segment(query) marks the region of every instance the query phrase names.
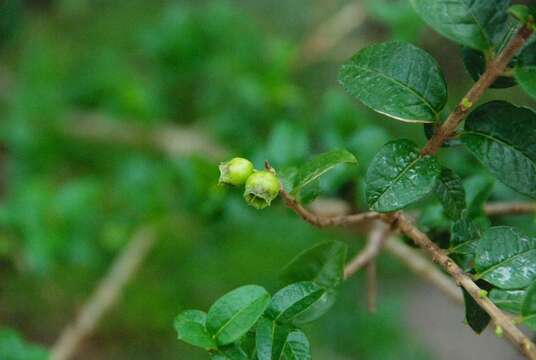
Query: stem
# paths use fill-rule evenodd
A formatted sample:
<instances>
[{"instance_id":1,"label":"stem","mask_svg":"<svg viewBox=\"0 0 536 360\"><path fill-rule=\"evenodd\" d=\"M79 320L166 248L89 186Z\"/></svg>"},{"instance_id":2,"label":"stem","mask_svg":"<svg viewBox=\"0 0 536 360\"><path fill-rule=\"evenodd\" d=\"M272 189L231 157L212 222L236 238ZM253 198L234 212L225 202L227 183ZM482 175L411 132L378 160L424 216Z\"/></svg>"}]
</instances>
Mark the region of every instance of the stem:
<instances>
[{"instance_id":1,"label":"stem","mask_svg":"<svg viewBox=\"0 0 536 360\"><path fill-rule=\"evenodd\" d=\"M489 203L484 206L485 213L490 216L516 214L532 214L536 213L536 203Z\"/></svg>"},{"instance_id":2,"label":"stem","mask_svg":"<svg viewBox=\"0 0 536 360\"><path fill-rule=\"evenodd\" d=\"M346 266L344 270L344 278L347 279L359 270L370 263L378 254L386 241L390 233L390 229L380 222L377 222L370 233L367 244L364 249L355 256Z\"/></svg>"},{"instance_id":3,"label":"stem","mask_svg":"<svg viewBox=\"0 0 536 360\"><path fill-rule=\"evenodd\" d=\"M533 33L532 24L528 23L519 29L515 36L510 41L501 53L492 61L488 65L485 71L459 103L455 109L429 140L422 151L422 155L431 155L436 153L443 143L446 140L455 132L457 127L467 114L469 109L476 104L484 93L504 71L512 59L522 47L526 41Z\"/></svg>"}]
</instances>

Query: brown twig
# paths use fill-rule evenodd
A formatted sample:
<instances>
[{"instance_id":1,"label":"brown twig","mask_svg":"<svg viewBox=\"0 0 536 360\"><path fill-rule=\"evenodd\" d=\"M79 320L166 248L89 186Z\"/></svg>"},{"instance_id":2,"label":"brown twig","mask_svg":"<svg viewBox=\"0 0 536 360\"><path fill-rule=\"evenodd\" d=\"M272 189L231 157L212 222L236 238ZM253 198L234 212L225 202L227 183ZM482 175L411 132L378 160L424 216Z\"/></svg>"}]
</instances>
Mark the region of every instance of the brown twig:
<instances>
[{"instance_id":1,"label":"brown twig","mask_svg":"<svg viewBox=\"0 0 536 360\"><path fill-rule=\"evenodd\" d=\"M496 203L489 203L484 206L484 210L486 214L490 216L508 215L536 214L536 203L532 202L523 203L511 202L513 203L503 202L505 203L500 202Z\"/></svg>"},{"instance_id":2,"label":"brown twig","mask_svg":"<svg viewBox=\"0 0 536 360\"><path fill-rule=\"evenodd\" d=\"M345 266L344 273L344 278L347 279L365 266L378 255L382 247L389 235L390 229L381 222L374 223L374 225L368 236L368 241L365 247Z\"/></svg>"},{"instance_id":3,"label":"brown twig","mask_svg":"<svg viewBox=\"0 0 536 360\"><path fill-rule=\"evenodd\" d=\"M533 32L532 25L528 23L519 29L517 33L497 57L489 63L485 71L475 83L442 125L438 127L434 135L431 137L422 151L422 155L428 155L435 154L442 144L446 140L453 134L472 106L477 103L483 94L504 71L512 59L522 47Z\"/></svg>"},{"instance_id":4,"label":"brown twig","mask_svg":"<svg viewBox=\"0 0 536 360\"><path fill-rule=\"evenodd\" d=\"M103 316L117 301L128 281L137 270L153 246L156 240L156 235L153 229L148 227L143 227L137 231L131 240L115 260L106 276L99 283L90 297L82 308L75 320L64 329L51 350L50 355L50 360L66 360L72 358L82 340L91 334Z\"/></svg>"},{"instance_id":5,"label":"brown twig","mask_svg":"<svg viewBox=\"0 0 536 360\"><path fill-rule=\"evenodd\" d=\"M315 214L309 211L293 198L283 189L281 189L280 194L287 206L293 210L303 219L307 222L317 227L321 228L333 226L347 226L381 218L386 215L375 212L367 212L355 214L326 217Z\"/></svg>"},{"instance_id":6,"label":"brown twig","mask_svg":"<svg viewBox=\"0 0 536 360\"><path fill-rule=\"evenodd\" d=\"M514 344L518 347L521 352L528 358L532 360L536 360L536 348L534 344L521 330L516 327L508 316L504 313L490 300L486 296L482 296L481 290L475 283L447 254L428 238L428 236L422 232L409 222L401 212L395 215L396 217L398 229L404 234L410 238L421 248L429 254L433 261L440 265L456 282L458 285L463 287L479 305L482 309L488 313L496 325L500 326L503 330L504 335Z\"/></svg>"}]
</instances>

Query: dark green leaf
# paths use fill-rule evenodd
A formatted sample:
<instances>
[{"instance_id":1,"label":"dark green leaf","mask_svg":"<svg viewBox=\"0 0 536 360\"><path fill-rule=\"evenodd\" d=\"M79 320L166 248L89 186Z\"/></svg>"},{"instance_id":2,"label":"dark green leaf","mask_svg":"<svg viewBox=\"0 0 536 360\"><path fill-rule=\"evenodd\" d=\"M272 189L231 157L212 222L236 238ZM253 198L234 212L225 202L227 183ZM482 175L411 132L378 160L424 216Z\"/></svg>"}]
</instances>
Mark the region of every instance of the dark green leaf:
<instances>
[{"instance_id":1,"label":"dark green leaf","mask_svg":"<svg viewBox=\"0 0 536 360\"><path fill-rule=\"evenodd\" d=\"M475 218L483 215L483 207L489 198L493 189L495 182L494 178L486 175L475 175L465 180L464 185L466 196L467 211L467 216L471 218Z\"/></svg>"},{"instance_id":2,"label":"dark green leaf","mask_svg":"<svg viewBox=\"0 0 536 360\"><path fill-rule=\"evenodd\" d=\"M445 215L454 220L460 218L462 211L466 208L465 197L465 191L460 177L450 169L443 167L437 181L435 192L444 207Z\"/></svg>"},{"instance_id":3,"label":"dark green leaf","mask_svg":"<svg viewBox=\"0 0 536 360\"><path fill-rule=\"evenodd\" d=\"M450 251L454 253L473 255L476 252L477 242L481 238L489 226L489 221L485 218L472 219L466 216L464 211L463 216L452 224L451 230Z\"/></svg>"},{"instance_id":4,"label":"dark green leaf","mask_svg":"<svg viewBox=\"0 0 536 360\"><path fill-rule=\"evenodd\" d=\"M536 98L536 39L534 41L524 48L519 56L514 72L516 78L520 85L528 94L534 98Z\"/></svg>"},{"instance_id":5,"label":"dark green leaf","mask_svg":"<svg viewBox=\"0 0 536 360\"><path fill-rule=\"evenodd\" d=\"M536 238L531 238L525 235L515 228L503 226L489 228L479 242L476 255L476 269L478 273L475 277L483 279L496 286L503 289L519 289L528 286L536 277Z\"/></svg>"},{"instance_id":6,"label":"dark green leaf","mask_svg":"<svg viewBox=\"0 0 536 360\"><path fill-rule=\"evenodd\" d=\"M299 314L292 320L295 325L300 325L308 323L318 319L328 311L332 307L336 300L337 296L336 290L328 290L306 310Z\"/></svg>"},{"instance_id":7,"label":"dark green leaf","mask_svg":"<svg viewBox=\"0 0 536 360\"><path fill-rule=\"evenodd\" d=\"M351 163L356 164L357 160L354 155L346 150L339 149L320 154L319 154L299 168L294 181L294 186L292 192L293 195L299 195L301 189L318 179L320 176L339 164L346 163Z\"/></svg>"},{"instance_id":8,"label":"dark green leaf","mask_svg":"<svg viewBox=\"0 0 536 360\"><path fill-rule=\"evenodd\" d=\"M387 143L374 158L368 169L366 177L366 194L369 207L373 210L381 212L389 212L401 209L419 200L434 190L437 176L440 172L440 166L434 157L421 155L418 146L411 141L403 139Z\"/></svg>"},{"instance_id":9,"label":"dark green leaf","mask_svg":"<svg viewBox=\"0 0 536 360\"><path fill-rule=\"evenodd\" d=\"M281 276L284 282L288 284L301 281L314 281L319 285L327 289L337 287L343 279L343 269L346 261L347 247L345 243L338 241L331 241L318 244L311 248L304 251L296 256L283 270Z\"/></svg>"},{"instance_id":10,"label":"dark green leaf","mask_svg":"<svg viewBox=\"0 0 536 360\"><path fill-rule=\"evenodd\" d=\"M486 68L486 60L485 56L483 52L479 50L472 49L468 47L462 47L462 56L464 65L471 78L476 82L484 72ZM493 83L490 87L493 88L508 88L516 85L515 79L511 76L499 76Z\"/></svg>"},{"instance_id":11,"label":"dark green leaf","mask_svg":"<svg viewBox=\"0 0 536 360\"><path fill-rule=\"evenodd\" d=\"M509 312L515 314L521 314L521 307L527 290L511 290L493 289L489 294L490 300L501 309Z\"/></svg>"},{"instance_id":12,"label":"dark green leaf","mask_svg":"<svg viewBox=\"0 0 536 360\"><path fill-rule=\"evenodd\" d=\"M431 27L444 36L456 42L469 47L482 50L486 50L492 48L504 34L507 29L507 9L509 4L509 0L410 0L417 12Z\"/></svg>"},{"instance_id":13,"label":"dark green leaf","mask_svg":"<svg viewBox=\"0 0 536 360\"><path fill-rule=\"evenodd\" d=\"M205 327L207 314L202 311L198 310L187 310L178 315L175 320L174 325L178 335L178 339L195 346L203 348L207 350L217 348L216 344L214 340L210 335Z\"/></svg>"},{"instance_id":14,"label":"dark green leaf","mask_svg":"<svg viewBox=\"0 0 536 360\"><path fill-rule=\"evenodd\" d=\"M290 331L289 325L279 324L272 320L264 317L259 320L259 321L256 327L256 340L257 356L258 360L279 360L281 356L287 337Z\"/></svg>"},{"instance_id":15,"label":"dark green leaf","mask_svg":"<svg viewBox=\"0 0 536 360\"><path fill-rule=\"evenodd\" d=\"M437 120L439 113L446 103L447 97L446 83L437 63L428 53L410 44L396 41L371 45L361 50L342 66L339 76L339 81L346 90L369 107L378 112L402 121L413 122L433 122Z\"/></svg>"},{"instance_id":16,"label":"dark green leaf","mask_svg":"<svg viewBox=\"0 0 536 360\"><path fill-rule=\"evenodd\" d=\"M471 296L466 290L462 288L464 298L465 308L465 316L466 320L469 325L476 333L480 334L488 325L491 319L488 313L485 312Z\"/></svg>"},{"instance_id":17,"label":"dark green leaf","mask_svg":"<svg viewBox=\"0 0 536 360\"><path fill-rule=\"evenodd\" d=\"M307 338L304 333L299 330L293 330L288 336L283 350L284 360L311 360L310 346Z\"/></svg>"},{"instance_id":18,"label":"dark green leaf","mask_svg":"<svg viewBox=\"0 0 536 360\"><path fill-rule=\"evenodd\" d=\"M518 107L503 101L493 101L479 107L469 115L465 125L465 129L462 135L462 140L471 151L489 170L495 176L506 185L523 194L536 198L536 145L536 113L527 108Z\"/></svg>"},{"instance_id":19,"label":"dark green leaf","mask_svg":"<svg viewBox=\"0 0 536 360\"><path fill-rule=\"evenodd\" d=\"M325 289L311 281L304 281L302 282L294 283L287 286L275 293L269 306L266 311L267 316L278 322L283 323L291 322L294 318L308 309L325 293Z\"/></svg>"},{"instance_id":20,"label":"dark green leaf","mask_svg":"<svg viewBox=\"0 0 536 360\"><path fill-rule=\"evenodd\" d=\"M536 330L536 280L527 288L525 296L523 300L522 306L521 308L522 322L528 326Z\"/></svg>"},{"instance_id":21,"label":"dark green leaf","mask_svg":"<svg viewBox=\"0 0 536 360\"><path fill-rule=\"evenodd\" d=\"M252 327L264 312L270 301L270 296L264 288L256 285L247 285L236 289L226 294L216 301L211 307L208 312L206 326L209 332L215 339L219 345L225 345L236 341Z\"/></svg>"}]
</instances>

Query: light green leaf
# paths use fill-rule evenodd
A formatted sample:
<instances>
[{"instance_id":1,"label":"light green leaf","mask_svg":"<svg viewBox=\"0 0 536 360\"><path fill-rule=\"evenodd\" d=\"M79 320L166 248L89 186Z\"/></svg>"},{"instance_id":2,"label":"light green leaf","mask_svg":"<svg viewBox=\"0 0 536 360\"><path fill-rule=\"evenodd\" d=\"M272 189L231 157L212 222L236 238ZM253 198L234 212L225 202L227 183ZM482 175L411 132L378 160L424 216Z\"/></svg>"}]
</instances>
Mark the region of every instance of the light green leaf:
<instances>
[{"instance_id":1,"label":"light green leaf","mask_svg":"<svg viewBox=\"0 0 536 360\"><path fill-rule=\"evenodd\" d=\"M521 307L527 290L511 290L493 289L489 294L490 300L501 309L509 312L515 314L521 314Z\"/></svg>"},{"instance_id":2,"label":"light green leaf","mask_svg":"<svg viewBox=\"0 0 536 360\"><path fill-rule=\"evenodd\" d=\"M366 194L369 207L373 210L381 212L389 212L401 209L419 200L433 191L441 168L433 156L422 156L417 145L409 140L402 139L390 142L383 146L373 160L368 169L366 177Z\"/></svg>"},{"instance_id":3,"label":"light green leaf","mask_svg":"<svg viewBox=\"0 0 536 360\"><path fill-rule=\"evenodd\" d=\"M343 277L343 269L346 261L347 247L345 243L338 241L330 241L321 243L298 254L282 271L281 276L284 282L288 284L301 281L314 281L319 285L327 289L338 287Z\"/></svg>"},{"instance_id":4,"label":"light green leaf","mask_svg":"<svg viewBox=\"0 0 536 360\"><path fill-rule=\"evenodd\" d=\"M316 156L299 168L294 181L294 186L292 192L293 195L299 195L301 189L311 183L312 183L325 173L334 167L340 164L347 163L357 164L357 160L353 154L343 149L337 149Z\"/></svg>"},{"instance_id":5,"label":"light green leaf","mask_svg":"<svg viewBox=\"0 0 536 360\"><path fill-rule=\"evenodd\" d=\"M506 226L500 226L489 228L479 242L476 255L475 263L475 267L478 273L475 277L478 279L483 279L499 288L506 289L519 289L527 286L536 279L536 238L531 238L514 228Z\"/></svg>"},{"instance_id":6,"label":"light green leaf","mask_svg":"<svg viewBox=\"0 0 536 360\"><path fill-rule=\"evenodd\" d=\"M337 298L337 291L333 289L327 291L307 309L298 315L292 320L295 325L302 325L316 320L326 313L334 304Z\"/></svg>"},{"instance_id":7,"label":"light green leaf","mask_svg":"<svg viewBox=\"0 0 536 360\"><path fill-rule=\"evenodd\" d=\"M518 82L525 92L531 96L531 97L536 98L536 39L534 41L523 49L521 53L518 57L518 60L514 72L516 78Z\"/></svg>"},{"instance_id":8,"label":"light green leaf","mask_svg":"<svg viewBox=\"0 0 536 360\"><path fill-rule=\"evenodd\" d=\"M523 194L536 198L536 113L527 108L517 107L504 101L492 101L479 107L470 114L466 122L464 131L462 135L462 140L473 154L487 167L490 172L502 182L513 189Z\"/></svg>"},{"instance_id":9,"label":"light green leaf","mask_svg":"<svg viewBox=\"0 0 536 360\"><path fill-rule=\"evenodd\" d=\"M207 316L206 325L207 329L216 341L218 345L224 345L229 344L237 340L251 328L261 316L269 304L270 300L270 294L263 288L256 285L247 285L236 289L224 295L213 304L209 310Z\"/></svg>"},{"instance_id":10,"label":"light green leaf","mask_svg":"<svg viewBox=\"0 0 536 360\"><path fill-rule=\"evenodd\" d=\"M325 289L311 281L304 281L302 282L294 283L287 286L275 293L269 306L266 311L266 315L277 322L284 323L290 323L294 318L308 309L325 293Z\"/></svg>"},{"instance_id":11,"label":"light green leaf","mask_svg":"<svg viewBox=\"0 0 536 360\"><path fill-rule=\"evenodd\" d=\"M32 344L27 342L14 331L6 328L0 328L0 359L7 360L45 360L49 359L49 355L45 348L37 345Z\"/></svg>"},{"instance_id":12,"label":"light green leaf","mask_svg":"<svg viewBox=\"0 0 536 360\"><path fill-rule=\"evenodd\" d=\"M207 350L218 348L214 340L210 335L205 327L207 314L199 310L187 310L178 315L175 320L174 325L178 335L178 339L195 346L203 348Z\"/></svg>"},{"instance_id":13,"label":"light green leaf","mask_svg":"<svg viewBox=\"0 0 536 360\"><path fill-rule=\"evenodd\" d=\"M411 122L434 122L439 118L439 113L446 103L447 97L446 84L442 73L436 61L425 51L407 43L396 41L371 45L361 50L342 66L339 75L339 81L346 90L361 101L367 106L378 112L402 121Z\"/></svg>"},{"instance_id":14,"label":"light green leaf","mask_svg":"<svg viewBox=\"0 0 536 360\"><path fill-rule=\"evenodd\" d=\"M429 26L444 36L460 44L476 49L485 50L490 49L497 43L507 30L507 9L509 4L509 0L411 0L414 7L417 12Z\"/></svg>"},{"instance_id":15,"label":"light green leaf","mask_svg":"<svg viewBox=\"0 0 536 360\"><path fill-rule=\"evenodd\" d=\"M310 346L309 342L307 338L303 332L299 330L293 330L288 336L283 350L284 360L310 360L311 358Z\"/></svg>"},{"instance_id":16,"label":"light green leaf","mask_svg":"<svg viewBox=\"0 0 536 360\"><path fill-rule=\"evenodd\" d=\"M465 197L465 191L460 177L450 169L446 168L442 168L441 172L437 180L435 191L436 194L443 206L446 217L447 216L451 219L455 220L460 218L463 210L466 208Z\"/></svg>"},{"instance_id":17,"label":"light green leaf","mask_svg":"<svg viewBox=\"0 0 536 360\"><path fill-rule=\"evenodd\" d=\"M240 347L235 344L225 346L221 347L215 352L211 354L211 360L248 360L248 356Z\"/></svg>"},{"instance_id":18,"label":"light green leaf","mask_svg":"<svg viewBox=\"0 0 536 360\"><path fill-rule=\"evenodd\" d=\"M287 337L290 331L289 325L279 324L270 319L263 317L259 321L256 327L256 340L257 356L258 360L279 360L281 356Z\"/></svg>"},{"instance_id":19,"label":"light green leaf","mask_svg":"<svg viewBox=\"0 0 536 360\"><path fill-rule=\"evenodd\" d=\"M525 296L522 303L521 310L522 322L536 331L536 280L527 288Z\"/></svg>"}]
</instances>

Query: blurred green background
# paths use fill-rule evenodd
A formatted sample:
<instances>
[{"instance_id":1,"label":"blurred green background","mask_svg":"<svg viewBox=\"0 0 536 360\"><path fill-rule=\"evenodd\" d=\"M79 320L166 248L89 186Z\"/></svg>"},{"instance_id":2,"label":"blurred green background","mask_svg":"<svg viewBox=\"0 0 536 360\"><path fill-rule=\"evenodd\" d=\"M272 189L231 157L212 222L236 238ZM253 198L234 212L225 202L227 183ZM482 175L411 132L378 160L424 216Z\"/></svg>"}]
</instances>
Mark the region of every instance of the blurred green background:
<instances>
[{"instance_id":1,"label":"blurred green background","mask_svg":"<svg viewBox=\"0 0 536 360\"><path fill-rule=\"evenodd\" d=\"M372 0L354 1L303 0L207 1L1 0L0 5L0 326L16 330L24 339L49 347L72 319L119 252L142 226L151 226L157 233L157 242L118 302L79 349L76 359L206 359L206 354L177 341L172 322L177 312L189 308L206 308L220 295L242 284L257 283L273 291L279 287L278 271L301 250L325 239L343 239L355 253L364 240L344 232L314 230L278 202L262 212L246 207L239 192L217 186L217 163L236 154L253 159L258 168L266 158L277 168L299 164L313 154L338 147L348 148L361 161L358 169L340 168L321 182L322 196L346 199L357 209L364 208L363 175L378 147L394 137L408 137L424 144L423 126L403 124L371 112L345 94L335 80L340 63L358 49L370 43L394 38L416 43L434 55L444 70L449 86L449 104L454 104L472 83L461 64L459 48L423 26L407 1ZM383 255L379 264L380 292L378 312L370 315L366 309L364 276L360 275L346 284L336 305L325 317L308 327L314 359L437 359L435 347L414 334L404 312L415 280L393 259ZM445 163L463 176L483 176L479 163L460 148L441 154ZM507 91L491 90L487 97L509 99L520 106L531 101L516 88ZM497 200L522 198L496 183L491 198ZM503 219L534 233L535 225L530 216ZM429 228L434 227L436 202L427 198ZM456 322L463 326L461 307Z\"/></svg>"}]
</instances>

